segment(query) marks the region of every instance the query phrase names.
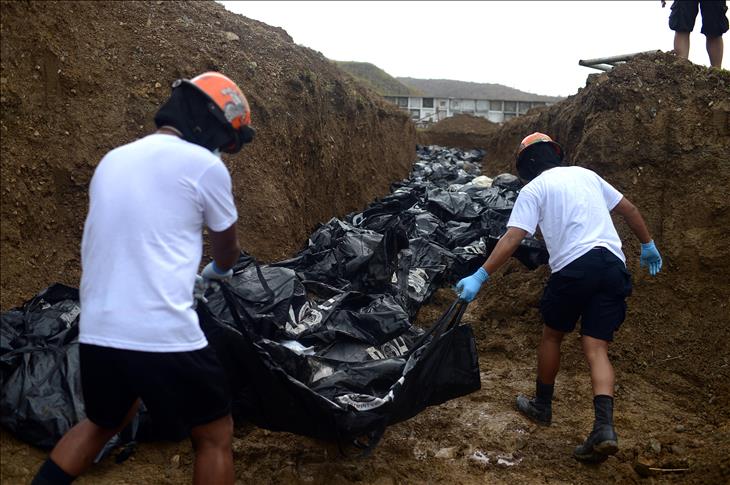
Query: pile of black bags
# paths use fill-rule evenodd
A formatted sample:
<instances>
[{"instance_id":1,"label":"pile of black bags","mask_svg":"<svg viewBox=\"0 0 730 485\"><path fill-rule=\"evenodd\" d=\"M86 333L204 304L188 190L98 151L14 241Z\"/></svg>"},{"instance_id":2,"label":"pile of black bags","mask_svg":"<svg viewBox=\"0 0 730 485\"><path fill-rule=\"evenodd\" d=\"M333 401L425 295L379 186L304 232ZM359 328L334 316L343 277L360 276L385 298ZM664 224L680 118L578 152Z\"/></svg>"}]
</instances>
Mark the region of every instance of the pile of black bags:
<instances>
[{"instance_id":1,"label":"pile of black bags","mask_svg":"<svg viewBox=\"0 0 730 485\"><path fill-rule=\"evenodd\" d=\"M305 247L291 259L260 266L246 254L239 259L231 282L209 288L198 309L201 326L225 367L233 391L235 416L271 430L281 430L346 443L359 442L369 450L376 445L386 426L411 417L426 407L475 391L480 386L477 354L471 327L460 323L465 305L457 301L426 330L410 324L437 288L452 284L479 268L503 233L520 186L518 179L505 173L492 180L479 176L482 152L430 147L418 147L418 157L409 179L394 183L390 194L361 211L320 225L311 235ZM1 322L2 422L20 438L39 446L50 447L66 430L84 416L78 374L78 291L56 284L19 308L3 313ZM543 243L528 237L515 256L531 269L548 261ZM141 434L151 426L148 418L135 421ZM184 430L174 430L172 436L184 436Z\"/></svg>"}]
</instances>

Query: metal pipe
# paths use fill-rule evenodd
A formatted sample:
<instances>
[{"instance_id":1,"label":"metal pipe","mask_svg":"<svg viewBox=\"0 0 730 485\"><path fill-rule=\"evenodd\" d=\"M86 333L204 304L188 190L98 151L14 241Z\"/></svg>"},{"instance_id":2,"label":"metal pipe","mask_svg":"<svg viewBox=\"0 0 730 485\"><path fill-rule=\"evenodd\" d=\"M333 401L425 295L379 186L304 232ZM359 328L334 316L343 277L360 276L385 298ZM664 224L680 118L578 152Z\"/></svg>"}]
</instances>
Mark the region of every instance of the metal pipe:
<instances>
[{"instance_id":1,"label":"metal pipe","mask_svg":"<svg viewBox=\"0 0 730 485\"><path fill-rule=\"evenodd\" d=\"M593 64L611 64L616 62L625 61L632 59L632 58L642 54L653 53L659 52L657 49L652 51L647 51L630 54L626 54L622 55L607 57L585 60L580 60L578 64L586 66Z\"/></svg>"},{"instance_id":2,"label":"metal pipe","mask_svg":"<svg viewBox=\"0 0 730 485\"><path fill-rule=\"evenodd\" d=\"M579 64L583 66L592 68L603 71L608 71L612 70L614 66L613 65L603 64L588 64L583 61L579 61Z\"/></svg>"}]
</instances>

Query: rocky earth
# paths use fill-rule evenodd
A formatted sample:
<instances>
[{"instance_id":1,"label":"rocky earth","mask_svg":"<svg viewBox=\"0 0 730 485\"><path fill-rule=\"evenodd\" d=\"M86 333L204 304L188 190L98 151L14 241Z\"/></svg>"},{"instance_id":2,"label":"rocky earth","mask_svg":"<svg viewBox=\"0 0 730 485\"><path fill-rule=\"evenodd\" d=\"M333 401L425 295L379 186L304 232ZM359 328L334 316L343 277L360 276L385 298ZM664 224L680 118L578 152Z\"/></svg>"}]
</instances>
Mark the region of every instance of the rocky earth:
<instances>
[{"instance_id":1,"label":"rocky earth","mask_svg":"<svg viewBox=\"0 0 730 485\"><path fill-rule=\"evenodd\" d=\"M426 411L410 420L390 428L370 458L341 454L334 445L238 423L234 443L237 482L313 484L510 483L728 483L730 479L730 283L730 231L730 72L701 67L667 54L644 55L605 74L591 76L585 88L560 103L515 119L482 136L488 154L482 171L490 177L511 169L515 148L523 136L537 130L548 133L564 146L568 161L597 171L641 208L665 261L662 273L654 279L638 266L639 245L626 226L617 223L635 285L627 317L609 351L617 374L616 423L622 450L599 467L576 463L569 454L584 437L592 423L590 383L577 336L567 338L557 383L553 426L537 427L514 411L514 395L534 387L535 349L541 332L537 304L549 270L544 267L530 273L514 260L492 278L465 315L475 329L482 373L482 390ZM78 248L90 173L104 151L152 130L151 117L173 79L210 68L232 73L249 95L260 137L230 161L241 215L240 228L245 247L263 259L277 259L297 249L314 224L358 206L387 191L388 183L404 176L413 157L415 132L406 118L348 80L318 53L295 46L283 31L231 14L213 3L2 3L2 42L2 309L21 302L54 281L78 284ZM132 457L120 465L109 458L95 467L77 483L177 483L190 481L193 456L189 443L142 443ZM27 483L46 455L1 431L1 483ZM419 314L419 323L428 326L455 297L446 287ZM439 144L459 146L458 133Z\"/></svg>"},{"instance_id":2,"label":"rocky earth","mask_svg":"<svg viewBox=\"0 0 730 485\"><path fill-rule=\"evenodd\" d=\"M153 117L175 79L192 77L207 70L220 70L237 81L248 98L258 135L254 143L235 156L224 156L232 174L240 218L238 227L243 248L263 260L283 257L299 247L318 222L358 208L377 196L387 193L390 182L406 175L415 155L415 130L405 115L353 81L320 53L295 45L286 32L229 12L215 2L3 2L1 23L2 169L1 173L2 309L19 303L53 279L76 286L79 275L78 249L86 208L86 189L95 165L108 150L149 133L154 129Z\"/></svg>"}]
</instances>

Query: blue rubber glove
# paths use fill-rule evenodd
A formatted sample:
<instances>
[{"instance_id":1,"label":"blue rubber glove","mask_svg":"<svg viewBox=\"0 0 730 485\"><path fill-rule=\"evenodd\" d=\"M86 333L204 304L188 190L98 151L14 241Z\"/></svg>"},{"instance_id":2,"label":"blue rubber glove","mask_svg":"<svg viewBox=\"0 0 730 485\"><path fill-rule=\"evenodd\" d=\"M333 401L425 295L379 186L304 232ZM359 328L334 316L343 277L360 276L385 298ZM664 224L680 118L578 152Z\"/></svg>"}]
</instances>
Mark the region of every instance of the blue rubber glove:
<instances>
[{"instance_id":1,"label":"blue rubber glove","mask_svg":"<svg viewBox=\"0 0 730 485\"><path fill-rule=\"evenodd\" d=\"M484 268L480 267L473 275L461 279L457 284L455 289L460 299L470 302L475 298L480 289L482 284L488 280L489 276Z\"/></svg>"},{"instance_id":2,"label":"blue rubber glove","mask_svg":"<svg viewBox=\"0 0 730 485\"><path fill-rule=\"evenodd\" d=\"M222 280L227 281L232 277L233 273L232 269L225 271L221 270L215 263L215 261L211 261L208 265L207 264L201 273L202 278L206 280Z\"/></svg>"},{"instance_id":3,"label":"blue rubber glove","mask_svg":"<svg viewBox=\"0 0 730 485\"><path fill-rule=\"evenodd\" d=\"M649 273L653 276L660 272L662 265L662 259L657 249L653 240L648 243L641 243L640 267L648 266Z\"/></svg>"}]
</instances>

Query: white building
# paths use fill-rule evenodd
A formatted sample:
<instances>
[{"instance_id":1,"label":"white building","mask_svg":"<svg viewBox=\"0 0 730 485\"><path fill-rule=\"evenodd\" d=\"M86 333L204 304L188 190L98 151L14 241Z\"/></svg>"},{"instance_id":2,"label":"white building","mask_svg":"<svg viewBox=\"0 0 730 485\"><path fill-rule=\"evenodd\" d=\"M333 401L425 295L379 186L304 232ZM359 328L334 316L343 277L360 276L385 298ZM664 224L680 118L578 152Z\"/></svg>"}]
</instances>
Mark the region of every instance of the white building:
<instances>
[{"instance_id":1,"label":"white building","mask_svg":"<svg viewBox=\"0 0 730 485\"><path fill-rule=\"evenodd\" d=\"M412 119L418 123L432 123L457 114L467 114L484 117L493 122L499 123L524 114L532 107L550 105L552 102L540 101L519 101L499 99L478 99L448 98L413 96L385 96L385 99L410 112Z\"/></svg>"}]
</instances>

